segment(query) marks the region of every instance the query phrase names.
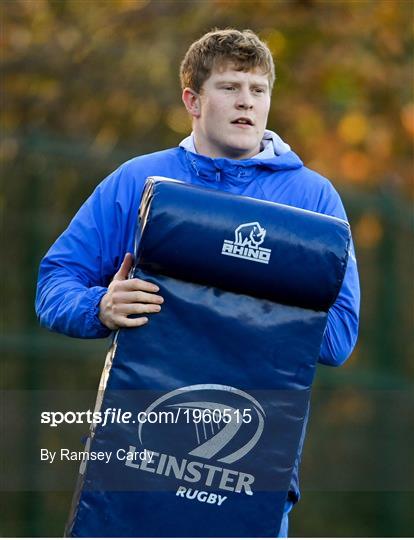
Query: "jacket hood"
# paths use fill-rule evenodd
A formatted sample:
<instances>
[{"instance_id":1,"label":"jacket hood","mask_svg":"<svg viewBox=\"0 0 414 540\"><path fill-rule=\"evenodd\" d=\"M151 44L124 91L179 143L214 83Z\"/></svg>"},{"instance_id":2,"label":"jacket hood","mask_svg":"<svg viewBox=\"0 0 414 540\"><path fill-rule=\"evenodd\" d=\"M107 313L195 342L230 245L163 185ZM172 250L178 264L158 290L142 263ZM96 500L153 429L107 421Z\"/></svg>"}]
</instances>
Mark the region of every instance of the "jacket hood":
<instances>
[{"instance_id":1,"label":"jacket hood","mask_svg":"<svg viewBox=\"0 0 414 540\"><path fill-rule=\"evenodd\" d=\"M180 143L180 147L183 151L190 166L197 176L207 179L216 178L218 175L227 177L233 183L245 182L257 173L258 169L270 171L284 171L297 169L303 166L303 162L277 134L267 129L264 134L263 141L265 148L255 157L243 160L236 160L225 158L212 158L196 153L191 135L185 139Z\"/></svg>"}]
</instances>

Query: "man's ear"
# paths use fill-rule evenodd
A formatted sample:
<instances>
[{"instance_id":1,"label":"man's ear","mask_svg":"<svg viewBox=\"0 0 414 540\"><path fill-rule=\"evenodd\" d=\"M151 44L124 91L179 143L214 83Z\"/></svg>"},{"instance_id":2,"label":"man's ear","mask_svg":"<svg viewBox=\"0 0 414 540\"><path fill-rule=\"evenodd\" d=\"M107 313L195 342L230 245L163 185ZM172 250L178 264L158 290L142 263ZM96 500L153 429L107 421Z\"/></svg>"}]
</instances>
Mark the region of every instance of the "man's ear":
<instances>
[{"instance_id":1,"label":"man's ear","mask_svg":"<svg viewBox=\"0 0 414 540\"><path fill-rule=\"evenodd\" d=\"M188 113L194 118L198 118L201 112L200 101L200 95L190 88L186 87L182 93L182 100L186 108Z\"/></svg>"}]
</instances>

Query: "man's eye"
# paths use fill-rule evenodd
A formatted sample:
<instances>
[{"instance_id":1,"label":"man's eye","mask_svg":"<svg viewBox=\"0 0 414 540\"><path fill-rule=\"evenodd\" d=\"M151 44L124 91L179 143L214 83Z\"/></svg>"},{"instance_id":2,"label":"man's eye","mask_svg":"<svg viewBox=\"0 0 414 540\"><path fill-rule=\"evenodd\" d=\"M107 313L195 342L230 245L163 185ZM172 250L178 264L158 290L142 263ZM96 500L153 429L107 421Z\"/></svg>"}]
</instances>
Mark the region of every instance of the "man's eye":
<instances>
[{"instance_id":1,"label":"man's eye","mask_svg":"<svg viewBox=\"0 0 414 540\"><path fill-rule=\"evenodd\" d=\"M261 94L265 92L266 91L262 88L257 88L253 90L255 91L254 92L258 94Z\"/></svg>"},{"instance_id":2,"label":"man's eye","mask_svg":"<svg viewBox=\"0 0 414 540\"><path fill-rule=\"evenodd\" d=\"M224 87L226 91L227 90L231 91L235 90L235 87L233 86L226 86Z\"/></svg>"}]
</instances>

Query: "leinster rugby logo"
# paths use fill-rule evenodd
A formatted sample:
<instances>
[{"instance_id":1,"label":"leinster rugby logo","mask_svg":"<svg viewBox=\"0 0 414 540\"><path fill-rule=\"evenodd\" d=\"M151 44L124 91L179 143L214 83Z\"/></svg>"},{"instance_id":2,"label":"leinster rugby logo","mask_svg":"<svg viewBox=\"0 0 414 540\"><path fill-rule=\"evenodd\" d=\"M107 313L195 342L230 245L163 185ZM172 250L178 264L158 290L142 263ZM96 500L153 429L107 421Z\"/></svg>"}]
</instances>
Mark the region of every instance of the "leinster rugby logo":
<instances>
[{"instance_id":1,"label":"leinster rugby logo","mask_svg":"<svg viewBox=\"0 0 414 540\"><path fill-rule=\"evenodd\" d=\"M235 230L235 238L234 242L229 240L224 240L221 254L266 264L270 262L271 249L259 247L264 241L266 234L266 230L257 222L240 224Z\"/></svg>"},{"instance_id":2,"label":"leinster rugby logo","mask_svg":"<svg viewBox=\"0 0 414 540\"><path fill-rule=\"evenodd\" d=\"M221 506L231 494L239 496L252 496L255 477L252 465L257 459L251 452L259 442L264 429L265 413L260 403L248 393L232 387L216 384L201 384L180 388L163 395L151 403L145 411L147 419L155 415L160 421L156 423L142 422L138 428L138 437L141 448L151 448L151 461L146 461L133 458L137 447L129 446L130 457L126 459L125 466L139 470L141 486L152 478L156 485L161 481L164 489L172 490L177 497L196 500L200 502ZM242 471L234 464L242 460Z\"/></svg>"}]
</instances>

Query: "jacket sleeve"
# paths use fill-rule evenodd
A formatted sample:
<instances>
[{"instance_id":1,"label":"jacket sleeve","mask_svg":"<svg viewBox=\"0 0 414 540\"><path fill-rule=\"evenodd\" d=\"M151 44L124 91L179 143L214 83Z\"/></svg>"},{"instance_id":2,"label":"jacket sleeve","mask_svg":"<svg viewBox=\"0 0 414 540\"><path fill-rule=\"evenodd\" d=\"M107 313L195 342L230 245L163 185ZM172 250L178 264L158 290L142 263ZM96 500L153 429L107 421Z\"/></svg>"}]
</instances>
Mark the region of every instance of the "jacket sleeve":
<instances>
[{"instance_id":1,"label":"jacket sleeve","mask_svg":"<svg viewBox=\"0 0 414 540\"><path fill-rule=\"evenodd\" d=\"M352 352L358 337L359 314L360 304L360 291L357 265L353 243L351 239L349 258L343 284L335 302L328 312L328 320L324 335L319 358L320 363L332 366L339 366L345 362ZM319 211L325 214L334 216L348 221L341 199L330 183L328 183L320 200Z\"/></svg>"},{"instance_id":2,"label":"jacket sleeve","mask_svg":"<svg viewBox=\"0 0 414 540\"><path fill-rule=\"evenodd\" d=\"M40 265L36 297L36 312L42 326L73 337L88 338L97 338L109 336L110 332L98 319L99 302L106 291L109 283L119 267L125 252L132 250L132 241L138 207L139 196L134 198L132 186L134 182L128 178L127 167L123 165L102 182L79 210L64 233L58 238L42 260Z\"/></svg>"}]
</instances>

